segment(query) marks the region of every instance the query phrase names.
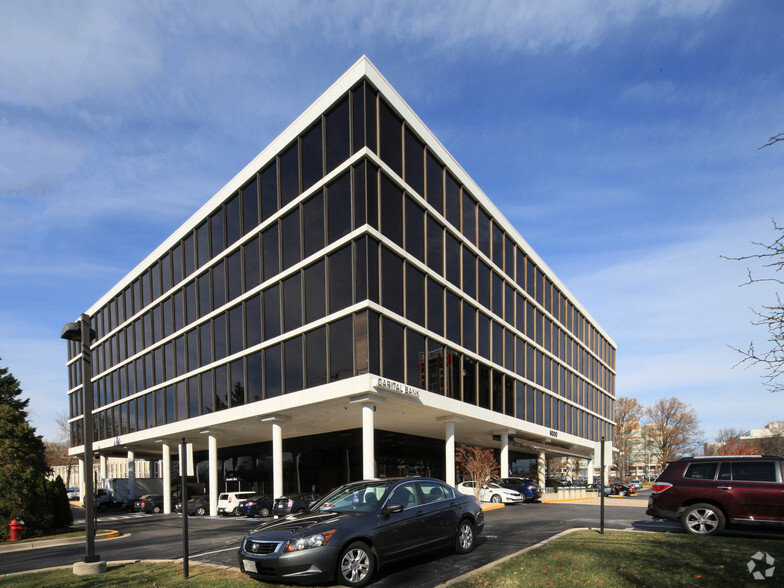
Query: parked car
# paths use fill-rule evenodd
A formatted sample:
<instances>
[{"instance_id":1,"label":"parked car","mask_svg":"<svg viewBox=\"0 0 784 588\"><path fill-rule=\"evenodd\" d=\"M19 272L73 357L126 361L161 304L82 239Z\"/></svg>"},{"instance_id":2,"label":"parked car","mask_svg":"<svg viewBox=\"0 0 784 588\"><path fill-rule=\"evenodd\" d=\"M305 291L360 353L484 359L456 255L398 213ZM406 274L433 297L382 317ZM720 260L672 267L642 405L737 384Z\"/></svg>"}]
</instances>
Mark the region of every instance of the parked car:
<instances>
[{"instance_id":1,"label":"parked car","mask_svg":"<svg viewBox=\"0 0 784 588\"><path fill-rule=\"evenodd\" d=\"M640 479L632 479L628 484L634 491L639 490L643 488L643 485Z\"/></svg>"},{"instance_id":2,"label":"parked car","mask_svg":"<svg viewBox=\"0 0 784 588\"><path fill-rule=\"evenodd\" d=\"M542 489L537 483L530 479L517 477L513 477L509 478L502 478L497 482L502 487L517 491L523 496L524 502L533 502L541 499L542 495Z\"/></svg>"},{"instance_id":3,"label":"parked car","mask_svg":"<svg viewBox=\"0 0 784 588\"><path fill-rule=\"evenodd\" d=\"M241 571L256 579L268 582L300 582L327 584L335 580L344 585L358 587L363 586L371 580L379 567L393 561L420 554L426 550L450 547L459 553L466 553L472 550L485 524L481 505L475 498L461 495L441 481L427 478L398 478L351 483L335 489L313 506L310 511L266 522L245 535L237 555Z\"/></svg>"},{"instance_id":4,"label":"parked car","mask_svg":"<svg viewBox=\"0 0 784 588\"><path fill-rule=\"evenodd\" d=\"M187 511L189 515L203 516L209 512L209 495L201 495L189 499L187 503ZM175 512L182 512L182 502L175 503Z\"/></svg>"},{"instance_id":5,"label":"parked car","mask_svg":"<svg viewBox=\"0 0 784 588\"><path fill-rule=\"evenodd\" d=\"M635 493L634 489L630 486L626 484L619 482L614 482L608 486L604 488L605 495L631 496Z\"/></svg>"},{"instance_id":6,"label":"parked car","mask_svg":"<svg viewBox=\"0 0 784 588\"><path fill-rule=\"evenodd\" d=\"M246 516L247 517L268 517L272 515L272 510L274 501L271 495L254 495L245 500L242 500L237 507L237 514Z\"/></svg>"},{"instance_id":7,"label":"parked car","mask_svg":"<svg viewBox=\"0 0 784 588\"><path fill-rule=\"evenodd\" d=\"M227 492L219 494L217 506L217 511L218 515L227 516L225 515L233 516L237 514L237 508L240 502L249 498L255 494L253 491L239 491L237 492Z\"/></svg>"},{"instance_id":8,"label":"parked car","mask_svg":"<svg viewBox=\"0 0 784 588\"><path fill-rule=\"evenodd\" d=\"M147 513L160 513L163 509L163 496L159 495L148 494L140 497L134 501L133 510L136 511L141 511Z\"/></svg>"},{"instance_id":9,"label":"parked car","mask_svg":"<svg viewBox=\"0 0 784 588\"><path fill-rule=\"evenodd\" d=\"M67 496L68 500L78 501L80 497L80 491L79 487L69 487L67 490Z\"/></svg>"},{"instance_id":10,"label":"parked car","mask_svg":"<svg viewBox=\"0 0 784 588\"><path fill-rule=\"evenodd\" d=\"M652 486L646 514L655 518L679 521L685 532L697 535L712 535L720 533L727 525L748 525L781 527L784 523L784 457L767 455L749 456L711 456L683 458L669 463Z\"/></svg>"},{"instance_id":11,"label":"parked car","mask_svg":"<svg viewBox=\"0 0 784 588\"><path fill-rule=\"evenodd\" d=\"M522 494L518 491L505 488L495 483L489 482L481 483L478 497L481 502L502 503L522 503L524 499ZM457 485L457 490L464 495L475 496L476 481L464 481Z\"/></svg>"},{"instance_id":12,"label":"parked car","mask_svg":"<svg viewBox=\"0 0 784 588\"><path fill-rule=\"evenodd\" d=\"M294 493L285 495L275 499L272 510L273 515L278 516L284 516L293 513L301 513L306 511L307 509L321 498L320 494L309 492L304 493Z\"/></svg>"}]
</instances>

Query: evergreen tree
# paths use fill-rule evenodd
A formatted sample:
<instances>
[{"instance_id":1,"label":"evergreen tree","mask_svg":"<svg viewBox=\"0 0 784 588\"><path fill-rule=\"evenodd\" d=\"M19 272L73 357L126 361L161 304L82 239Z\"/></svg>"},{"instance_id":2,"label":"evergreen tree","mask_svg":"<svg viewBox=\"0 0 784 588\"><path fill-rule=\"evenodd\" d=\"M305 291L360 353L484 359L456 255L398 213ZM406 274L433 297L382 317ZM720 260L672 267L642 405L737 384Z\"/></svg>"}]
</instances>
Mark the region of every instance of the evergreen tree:
<instances>
[{"instance_id":1,"label":"evergreen tree","mask_svg":"<svg viewBox=\"0 0 784 588\"><path fill-rule=\"evenodd\" d=\"M53 518L47 493L47 482L46 477L50 470L46 462L45 449L42 437L35 434L35 430L27 421L29 399L22 400L20 383L9 372L8 368L0 368L0 538L7 539L9 531L8 524L15 517L25 522L24 536L36 535L52 526Z\"/></svg>"}]
</instances>

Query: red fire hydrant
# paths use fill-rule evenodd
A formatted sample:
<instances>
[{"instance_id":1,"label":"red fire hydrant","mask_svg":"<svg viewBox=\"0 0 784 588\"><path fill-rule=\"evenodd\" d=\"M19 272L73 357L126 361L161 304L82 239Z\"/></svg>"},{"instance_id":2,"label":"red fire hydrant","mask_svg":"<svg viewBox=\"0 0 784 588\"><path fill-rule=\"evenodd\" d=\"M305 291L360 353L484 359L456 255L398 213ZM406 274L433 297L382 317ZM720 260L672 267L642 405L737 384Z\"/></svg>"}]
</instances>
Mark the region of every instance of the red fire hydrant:
<instances>
[{"instance_id":1,"label":"red fire hydrant","mask_svg":"<svg viewBox=\"0 0 784 588\"><path fill-rule=\"evenodd\" d=\"M17 541L21 540L21 532L24 525L20 520L14 519L9 524L10 530L10 534L9 541Z\"/></svg>"}]
</instances>

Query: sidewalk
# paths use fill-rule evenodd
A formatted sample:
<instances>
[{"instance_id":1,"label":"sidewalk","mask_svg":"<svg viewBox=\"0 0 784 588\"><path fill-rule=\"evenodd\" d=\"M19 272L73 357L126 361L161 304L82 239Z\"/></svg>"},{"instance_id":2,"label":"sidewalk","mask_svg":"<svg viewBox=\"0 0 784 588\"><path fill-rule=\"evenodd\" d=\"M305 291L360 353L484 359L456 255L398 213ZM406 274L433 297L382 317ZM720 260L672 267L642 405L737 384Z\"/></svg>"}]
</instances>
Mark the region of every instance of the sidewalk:
<instances>
[{"instance_id":1,"label":"sidewalk","mask_svg":"<svg viewBox=\"0 0 784 588\"><path fill-rule=\"evenodd\" d=\"M85 543L85 536L72 537L36 540L29 540L13 542L6 542L0 543L0 553L4 553L46 548L64 545ZM109 531L97 533L95 539L99 541L121 537L122 535L119 531L111 530Z\"/></svg>"}]
</instances>

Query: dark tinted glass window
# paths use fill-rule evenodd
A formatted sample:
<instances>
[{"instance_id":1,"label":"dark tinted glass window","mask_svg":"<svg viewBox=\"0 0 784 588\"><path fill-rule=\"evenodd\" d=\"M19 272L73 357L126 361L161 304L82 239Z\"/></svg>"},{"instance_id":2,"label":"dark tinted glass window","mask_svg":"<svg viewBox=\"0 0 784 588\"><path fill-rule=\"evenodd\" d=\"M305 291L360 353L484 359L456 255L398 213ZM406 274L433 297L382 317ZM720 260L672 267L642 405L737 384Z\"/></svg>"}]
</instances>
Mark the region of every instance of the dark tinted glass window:
<instances>
[{"instance_id":1,"label":"dark tinted glass window","mask_svg":"<svg viewBox=\"0 0 784 588\"><path fill-rule=\"evenodd\" d=\"M322 178L323 171L322 142L322 128L321 123L318 123L302 137L302 176L303 191L306 190Z\"/></svg>"},{"instance_id":2,"label":"dark tinted glass window","mask_svg":"<svg viewBox=\"0 0 784 588\"><path fill-rule=\"evenodd\" d=\"M285 342L284 346L285 368L285 385L287 394L288 393L303 389L303 367L302 344L302 337L298 336Z\"/></svg>"},{"instance_id":3,"label":"dark tinted glass window","mask_svg":"<svg viewBox=\"0 0 784 588\"><path fill-rule=\"evenodd\" d=\"M382 316L382 375L386 378L398 381L403 381L405 377L404 366L404 354L403 327L390 319Z\"/></svg>"},{"instance_id":4,"label":"dark tinted glass window","mask_svg":"<svg viewBox=\"0 0 784 588\"><path fill-rule=\"evenodd\" d=\"M229 246L237 241L241 235L240 202L239 194L237 193L227 202L225 210L226 234L226 244Z\"/></svg>"},{"instance_id":5,"label":"dark tinted glass window","mask_svg":"<svg viewBox=\"0 0 784 588\"><path fill-rule=\"evenodd\" d=\"M427 173L427 195L426 193L427 202L439 213L443 214L443 169L441 165L433 156L430 152L428 152L426 165Z\"/></svg>"},{"instance_id":6,"label":"dark tinted glass window","mask_svg":"<svg viewBox=\"0 0 784 588\"><path fill-rule=\"evenodd\" d=\"M202 414L207 414L213 412L214 408L214 396L213 375L213 371L210 370L201 374L200 383L202 410Z\"/></svg>"},{"instance_id":7,"label":"dark tinted glass window","mask_svg":"<svg viewBox=\"0 0 784 588\"><path fill-rule=\"evenodd\" d=\"M326 314L325 275L325 261L323 260L307 267L304 272L305 311L306 315L305 322L308 323L323 318Z\"/></svg>"},{"instance_id":8,"label":"dark tinted glass window","mask_svg":"<svg viewBox=\"0 0 784 588\"><path fill-rule=\"evenodd\" d=\"M171 262L170 255L166 254L161 260L160 264L161 266L161 294L166 292L172 287L171 276ZM108 331L113 330L115 325L114 316L114 306L116 301L112 301L109 313L108 314L108 320L109 324L106 330Z\"/></svg>"},{"instance_id":9,"label":"dark tinted glass window","mask_svg":"<svg viewBox=\"0 0 784 588\"><path fill-rule=\"evenodd\" d=\"M210 288L210 272L208 271L198 278L199 311L199 315L203 316L207 314L212 310Z\"/></svg>"},{"instance_id":10,"label":"dark tinted glass window","mask_svg":"<svg viewBox=\"0 0 784 588\"><path fill-rule=\"evenodd\" d=\"M459 243L448 231L445 231L445 248L446 270L446 276L448 280L458 287L460 286L461 272L460 261L461 251Z\"/></svg>"},{"instance_id":11,"label":"dark tinted glass window","mask_svg":"<svg viewBox=\"0 0 784 588\"><path fill-rule=\"evenodd\" d=\"M448 221L455 227L459 229L460 225L460 191L459 186L455 179L449 174L447 172L446 177L445 202L445 215Z\"/></svg>"},{"instance_id":12,"label":"dark tinted glass window","mask_svg":"<svg viewBox=\"0 0 784 588\"><path fill-rule=\"evenodd\" d=\"M479 303L486 307L490 308L490 291L491 271L488 265L479 259L478 264L477 289L477 299Z\"/></svg>"},{"instance_id":13,"label":"dark tinted glass window","mask_svg":"<svg viewBox=\"0 0 784 588\"><path fill-rule=\"evenodd\" d=\"M479 311L478 316L477 330L478 346L478 352L482 357L490 358L490 330L491 320L488 316Z\"/></svg>"},{"instance_id":14,"label":"dark tinted glass window","mask_svg":"<svg viewBox=\"0 0 784 588\"><path fill-rule=\"evenodd\" d=\"M285 216L281 221L280 226L282 247L283 269L288 269L297 263L302 260L300 245L300 216L299 209L297 206L294 211Z\"/></svg>"},{"instance_id":15,"label":"dark tinted glass window","mask_svg":"<svg viewBox=\"0 0 784 588\"><path fill-rule=\"evenodd\" d=\"M502 277L494 271L492 273L492 311L499 316L503 316L503 285L504 283Z\"/></svg>"},{"instance_id":16,"label":"dark tinted glass window","mask_svg":"<svg viewBox=\"0 0 784 588\"><path fill-rule=\"evenodd\" d=\"M210 216L211 238L211 245L212 257L214 257L224 250L225 246L223 212L221 208Z\"/></svg>"},{"instance_id":17,"label":"dark tinted glass window","mask_svg":"<svg viewBox=\"0 0 784 588\"><path fill-rule=\"evenodd\" d=\"M329 312L333 313L352 304L353 283L352 282L352 257L351 246L350 244L328 256L329 294Z\"/></svg>"},{"instance_id":18,"label":"dark tinted glass window","mask_svg":"<svg viewBox=\"0 0 784 588\"><path fill-rule=\"evenodd\" d=\"M425 337L416 331L410 329L406 329L406 378L405 382L409 385L421 388L425 388L424 374L425 372L425 359L427 356L425 345Z\"/></svg>"},{"instance_id":19,"label":"dark tinted glass window","mask_svg":"<svg viewBox=\"0 0 784 588\"><path fill-rule=\"evenodd\" d=\"M213 307L215 310L226 303L225 265L225 261L222 261L213 267L212 272L213 302Z\"/></svg>"},{"instance_id":20,"label":"dark tinted glass window","mask_svg":"<svg viewBox=\"0 0 784 588\"><path fill-rule=\"evenodd\" d=\"M304 257L306 258L324 247L324 197L322 191L318 191L318 193L306 201L303 206L304 238Z\"/></svg>"},{"instance_id":21,"label":"dark tinted glass window","mask_svg":"<svg viewBox=\"0 0 784 588\"><path fill-rule=\"evenodd\" d=\"M258 294L244 302L245 310L245 327L248 348L261 343L262 339L261 306L261 296Z\"/></svg>"},{"instance_id":22,"label":"dark tinted glass window","mask_svg":"<svg viewBox=\"0 0 784 588\"><path fill-rule=\"evenodd\" d=\"M277 344L266 349L264 353L265 358L264 365L265 398L280 396L282 391L282 374L281 345Z\"/></svg>"},{"instance_id":23,"label":"dark tinted glass window","mask_svg":"<svg viewBox=\"0 0 784 588\"><path fill-rule=\"evenodd\" d=\"M503 328L497 321L492 321L492 361L501 365L503 364Z\"/></svg>"},{"instance_id":24,"label":"dark tinted glass window","mask_svg":"<svg viewBox=\"0 0 784 588\"><path fill-rule=\"evenodd\" d=\"M403 279L403 260L390 250L382 246L381 259L381 276L382 282L381 287L382 305L391 311L401 315L403 314L403 293L402 289Z\"/></svg>"},{"instance_id":25,"label":"dark tinted glass window","mask_svg":"<svg viewBox=\"0 0 784 588\"><path fill-rule=\"evenodd\" d=\"M477 310L471 305L464 301L462 305L463 307L462 334L462 345L470 351L476 351L476 318Z\"/></svg>"},{"instance_id":26,"label":"dark tinted glass window","mask_svg":"<svg viewBox=\"0 0 784 588\"><path fill-rule=\"evenodd\" d=\"M214 410L217 411L223 410L229 407L229 395L228 390L229 386L228 379L228 368L226 365L222 365L214 370L214 380L215 402Z\"/></svg>"},{"instance_id":27,"label":"dark tinted glass window","mask_svg":"<svg viewBox=\"0 0 784 588\"><path fill-rule=\"evenodd\" d=\"M264 338L268 340L278 336L281 332L280 291L279 285L277 284L267 289L263 294L264 308Z\"/></svg>"},{"instance_id":28,"label":"dark tinted glass window","mask_svg":"<svg viewBox=\"0 0 784 588\"><path fill-rule=\"evenodd\" d=\"M182 281L183 277L182 252L182 247L180 243L173 248L171 253L172 267L172 285L176 285ZM125 318L125 313L126 307L124 301L124 293L121 293L118 298L118 323L124 322Z\"/></svg>"},{"instance_id":29,"label":"dark tinted glass window","mask_svg":"<svg viewBox=\"0 0 784 588\"><path fill-rule=\"evenodd\" d=\"M259 224L259 204L257 183L255 179L242 190L243 228L243 235L249 232Z\"/></svg>"},{"instance_id":30,"label":"dark tinted glass window","mask_svg":"<svg viewBox=\"0 0 784 588\"><path fill-rule=\"evenodd\" d=\"M424 252L424 210L409 197L405 197L405 247L407 252L423 262L425 261Z\"/></svg>"},{"instance_id":31,"label":"dark tinted glass window","mask_svg":"<svg viewBox=\"0 0 784 588\"><path fill-rule=\"evenodd\" d=\"M278 223L274 223L264 231L262 235L263 247L263 270L264 280L268 280L276 275L280 272L279 262Z\"/></svg>"},{"instance_id":32,"label":"dark tinted glass window","mask_svg":"<svg viewBox=\"0 0 784 588\"><path fill-rule=\"evenodd\" d=\"M354 369L353 365L354 351L351 343L354 339L353 324L352 316L344 318L329 325L330 355L330 381L335 381L347 378L352 377Z\"/></svg>"},{"instance_id":33,"label":"dark tinted glass window","mask_svg":"<svg viewBox=\"0 0 784 588\"><path fill-rule=\"evenodd\" d=\"M261 188L262 216L264 220L273 215L279 208L277 176L277 164L274 162L261 173Z\"/></svg>"},{"instance_id":34,"label":"dark tinted glass window","mask_svg":"<svg viewBox=\"0 0 784 588\"><path fill-rule=\"evenodd\" d=\"M242 405L246 403L245 384L244 359L239 359L232 362L229 366L230 406L233 407Z\"/></svg>"},{"instance_id":35,"label":"dark tinted glass window","mask_svg":"<svg viewBox=\"0 0 784 588\"><path fill-rule=\"evenodd\" d=\"M384 174L382 173L380 199L380 209L381 229L382 233L388 237L399 246L403 246L403 208L402 191Z\"/></svg>"},{"instance_id":36,"label":"dark tinted glass window","mask_svg":"<svg viewBox=\"0 0 784 588\"><path fill-rule=\"evenodd\" d=\"M443 270L443 235L444 229L436 220L433 216L428 215L427 220L427 265L438 274L442 276Z\"/></svg>"},{"instance_id":37,"label":"dark tinted glass window","mask_svg":"<svg viewBox=\"0 0 784 588\"><path fill-rule=\"evenodd\" d=\"M327 186L328 229L329 243L333 243L338 239L351 231L351 193L350 174L346 173Z\"/></svg>"},{"instance_id":38,"label":"dark tinted glass window","mask_svg":"<svg viewBox=\"0 0 784 588\"><path fill-rule=\"evenodd\" d=\"M284 326L284 332L299 328L302 324L301 276L298 272L283 281Z\"/></svg>"},{"instance_id":39,"label":"dark tinted glass window","mask_svg":"<svg viewBox=\"0 0 784 588\"><path fill-rule=\"evenodd\" d=\"M493 222L491 225L492 227L492 257L493 261L498 267L503 268L504 266L503 262L504 248L504 233L498 224Z\"/></svg>"},{"instance_id":40,"label":"dark tinted glass window","mask_svg":"<svg viewBox=\"0 0 784 588\"><path fill-rule=\"evenodd\" d=\"M365 128L366 144L374 153L378 153L377 142L377 131L378 105L378 96L376 92L365 83Z\"/></svg>"},{"instance_id":41,"label":"dark tinted glass window","mask_svg":"<svg viewBox=\"0 0 784 588\"><path fill-rule=\"evenodd\" d=\"M363 161L353 167L354 203L354 228L358 228L367 222L366 203L367 197L366 192L367 184L366 180L367 162Z\"/></svg>"},{"instance_id":42,"label":"dark tinted glass window","mask_svg":"<svg viewBox=\"0 0 784 588\"><path fill-rule=\"evenodd\" d=\"M239 296L243 293L242 278L242 267L241 258L242 254L241 250L237 250L228 257L226 262L228 272L227 281L228 283L229 301Z\"/></svg>"},{"instance_id":43,"label":"dark tinted glass window","mask_svg":"<svg viewBox=\"0 0 784 588\"><path fill-rule=\"evenodd\" d=\"M732 462L732 479L738 481L777 482L776 471L776 462L770 461L750 461L738 461Z\"/></svg>"},{"instance_id":44,"label":"dark tinted glass window","mask_svg":"<svg viewBox=\"0 0 784 588\"><path fill-rule=\"evenodd\" d=\"M366 145L365 134L365 91L364 84L361 84L352 90L352 113L353 123L352 127L353 131L353 152L357 151ZM330 125L328 121L328 142L329 140L329 131Z\"/></svg>"},{"instance_id":45,"label":"dark tinted glass window","mask_svg":"<svg viewBox=\"0 0 784 588\"><path fill-rule=\"evenodd\" d=\"M439 335L444 335L443 303L444 288L429 278L427 280L427 303L428 329Z\"/></svg>"},{"instance_id":46,"label":"dark tinted glass window","mask_svg":"<svg viewBox=\"0 0 784 588\"><path fill-rule=\"evenodd\" d=\"M478 365L478 406L489 409L491 408L490 403L490 368L486 365L480 362Z\"/></svg>"},{"instance_id":47,"label":"dark tinted glass window","mask_svg":"<svg viewBox=\"0 0 784 588\"><path fill-rule=\"evenodd\" d=\"M395 171L402 178L402 121L382 99L380 103L379 121L380 137L380 153L381 159Z\"/></svg>"},{"instance_id":48,"label":"dark tinted glass window","mask_svg":"<svg viewBox=\"0 0 784 588\"><path fill-rule=\"evenodd\" d=\"M405 130L405 179L408 185L420 195L424 195L424 146L407 127Z\"/></svg>"},{"instance_id":49,"label":"dark tinted glass window","mask_svg":"<svg viewBox=\"0 0 784 588\"><path fill-rule=\"evenodd\" d=\"M689 478L696 479L713 480L715 476L717 467L717 462L697 462L689 465L684 473L684 477Z\"/></svg>"},{"instance_id":50,"label":"dark tinted glass window","mask_svg":"<svg viewBox=\"0 0 784 588\"><path fill-rule=\"evenodd\" d=\"M248 402L254 402L263 399L263 363L262 358L264 353L260 351L247 357L247 394Z\"/></svg>"},{"instance_id":51,"label":"dark tinted glass window","mask_svg":"<svg viewBox=\"0 0 784 588\"><path fill-rule=\"evenodd\" d=\"M198 266L202 267L210 260L210 246L209 223L206 221L196 229L196 234L198 254Z\"/></svg>"},{"instance_id":52,"label":"dark tinted glass window","mask_svg":"<svg viewBox=\"0 0 784 588\"><path fill-rule=\"evenodd\" d=\"M218 314L213 320L214 355L214 360L217 361L226 357L227 353L227 347L226 318L225 314Z\"/></svg>"},{"instance_id":53,"label":"dark tinted glass window","mask_svg":"<svg viewBox=\"0 0 784 588\"><path fill-rule=\"evenodd\" d=\"M201 364L204 365L213 362L212 349L212 324L208 321L199 326L200 358Z\"/></svg>"},{"instance_id":54,"label":"dark tinted glass window","mask_svg":"<svg viewBox=\"0 0 784 588\"><path fill-rule=\"evenodd\" d=\"M196 268L195 261L194 238L191 232L183 241L183 266L184 276L186 277L192 273ZM126 300L130 303L130 297L126 295ZM130 315L127 308L126 314Z\"/></svg>"},{"instance_id":55,"label":"dark tinted glass window","mask_svg":"<svg viewBox=\"0 0 784 588\"><path fill-rule=\"evenodd\" d=\"M258 235L242 247L244 256L244 274L245 284L244 288L246 292L256 287L261 283L260 266L260 241Z\"/></svg>"},{"instance_id":56,"label":"dark tinted glass window","mask_svg":"<svg viewBox=\"0 0 784 588\"><path fill-rule=\"evenodd\" d=\"M467 247L463 247L463 253L462 276L462 289L465 294L473 298L476 298L476 270L477 258Z\"/></svg>"},{"instance_id":57,"label":"dark tinted glass window","mask_svg":"<svg viewBox=\"0 0 784 588\"><path fill-rule=\"evenodd\" d=\"M349 101L346 97L331 111L325 117L327 173L331 171L350 156L350 136L349 113Z\"/></svg>"},{"instance_id":58,"label":"dark tinted glass window","mask_svg":"<svg viewBox=\"0 0 784 588\"><path fill-rule=\"evenodd\" d=\"M368 297L367 270L367 238L360 238L354 242L354 271L355 291L354 300L357 302L364 300Z\"/></svg>"},{"instance_id":59,"label":"dark tinted glass window","mask_svg":"<svg viewBox=\"0 0 784 588\"><path fill-rule=\"evenodd\" d=\"M460 299L455 294L448 290L446 292L446 337L456 343L460 343Z\"/></svg>"},{"instance_id":60,"label":"dark tinted glass window","mask_svg":"<svg viewBox=\"0 0 784 588\"><path fill-rule=\"evenodd\" d=\"M406 264L406 318L411 321L421 326L425 326L425 302L424 287L425 289L424 273L412 265Z\"/></svg>"},{"instance_id":61,"label":"dark tinted glass window","mask_svg":"<svg viewBox=\"0 0 784 588\"><path fill-rule=\"evenodd\" d=\"M490 249L490 217L480 208L478 211L478 224L477 222L478 230L478 243L477 245L482 253L489 257L491 253Z\"/></svg>"},{"instance_id":62,"label":"dark tinted glass window","mask_svg":"<svg viewBox=\"0 0 784 588\"><path fill-rule=\"evenodd\" d=\"M472 244L476 245L476 203L472 197L464 189L463 193L462 206L462 233Z\"/></svg>"},{"instance_id":63,"label":"dark tinted glass window","mask_svg":"<svg viewBox=\"0 0 784 588\"><path fill-rule=\"evenodd\" d=\"M280 172L280 181L281 207L283 207L294 199L300 192L299 188L298 165L298 148L296 140L279 158Z\"/></svg>"},{"instance_id":64,"label":"dark tinted glass window","mask_svg":"<svg viewBox=\"0 0 784 588\"><path fill-rule=\"evenodd\" d=\"M242 305L238 305L228 310L229 346L229 355L240 352L244 349L243 318Z\"/></svg>"},{"instance_id":65,"label":"dark tinted glass window","mask_svg":"<svg viewBox=\"0 0 784 588\"><path fill-rule=\"evenodd\" d=\"M305 360L306 372L306 386L311 387L321 385L327 383L326 350L326 327L322 327L309 332L305 336L306 356Z\"/></svg>"},{"instance_id":66,"label":"dark tinted glass window","mask_svg":"<svg viewBox=\"0 0 784 588\"><path fill-rule=\"evenodd\" d=\"M505 252L504 257L504 269L506 273L510 276L514 276L515 264L515 247L513 241L506 235L504 241Z\"/></svg>"}]
</instances>

